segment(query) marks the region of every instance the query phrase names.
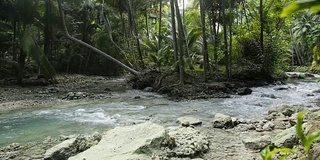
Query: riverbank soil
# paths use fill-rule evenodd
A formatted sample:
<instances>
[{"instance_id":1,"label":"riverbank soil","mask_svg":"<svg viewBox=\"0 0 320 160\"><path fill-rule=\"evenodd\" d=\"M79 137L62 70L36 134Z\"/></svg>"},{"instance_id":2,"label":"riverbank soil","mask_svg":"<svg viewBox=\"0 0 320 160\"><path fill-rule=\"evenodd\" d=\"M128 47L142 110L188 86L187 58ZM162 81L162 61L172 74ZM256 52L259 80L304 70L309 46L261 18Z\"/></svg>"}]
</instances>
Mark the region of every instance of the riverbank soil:
<instances>
[{"instance_id":1,"label":"riverbank soil","mask_svg":"<svg viewBox=\"0 0 320 160\"><path fill-rule=\"evenodd\" d=\"M215 75L208 76L207 82L203 81L203 76L201 72L197 73L198 72L190 73L185 73L185 80L183 85L179 79L179 73L171 71L172 72L166 72L150 71L138 76L131 77L128 82L134 89L149 90L150 86L152 90L159 93L166 94L171 98L175 100L205 99L212 98L229 98L233 94L245 95L252 93L245 88L251 87L255 87L262 86L269 84L266 82L270 83L274 81L268 81L255 76L247 78L235 75L232 81L226 80L224 75L218 73Z\"/></svg>"}]
</instances>

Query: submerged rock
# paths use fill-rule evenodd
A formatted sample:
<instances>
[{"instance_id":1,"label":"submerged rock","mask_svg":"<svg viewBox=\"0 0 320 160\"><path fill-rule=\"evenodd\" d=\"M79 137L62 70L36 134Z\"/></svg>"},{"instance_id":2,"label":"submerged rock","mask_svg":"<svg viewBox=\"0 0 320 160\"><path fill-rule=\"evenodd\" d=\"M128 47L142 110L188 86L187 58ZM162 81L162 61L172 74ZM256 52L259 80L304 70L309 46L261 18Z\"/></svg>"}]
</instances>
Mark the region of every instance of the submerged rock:
<instances>
[{"instance_id":1,"label":"submerged rock","mask_svg":"<svg viewBox=\"0 0 320 160\"><path fill-rule=\"evenodd\" d=\"M154 88L153 90L153 87L147 87L142 90L145 92L153 92Z\"/></svg>"},{"instance_id":2,"label":"submerged rock","mask_svg":"<svg viewBox=\"0 0 320 160\"><path fill-rule=\"evenodd\" d=\"M276 96L273 94L261 94L260 98L261 97L269 98L276 99Z\"/></svg>"},{"instance_id":3,"label":"submerged rock","mask_svg":"<svg viewBox=\"0 0 320 160\"><path fill-rule=\"evenodd\" d=\"M107 132L103 135L101 140L98 144L83 152L73 157L70 157L69 160L84 160L82 159L91 160L125 160L129 159L134 160L149 160L151 159L150 155L152 155L154 150L160 149L161 144L165 137L165 131L164 127L150 122L140 124L131 126L123 127L117 127Z\"/></svg>"},{"instance_id":4,"label":"submerged rock","mask_svg":"<svg viewBox=\"0 0 320 160\"><path fill-rule=\"evenodd\" d=\"M252 93L252 89L245 87L247 88L241 88L237 90L238 95L248 95Z\"/></svg>"},{"instance_id":5,"label":"submerged rock","mask_svg":"<svg viewBox=\"0 0 320 160\"><path fill-rule=\"evenodd\" d=\"M279 91L284 90L288 90L290 88L288 87L278 87L274 88L274 90Z\"/></svg>"},{"instance_id":6,"label":"submerged rock","mask_svg":"<svg viewBox=\"0 0 320 160\"><path fill-rule=\"evenodd\" d=\"M229 128L233 128L234 126L232 119L230 116L218 113L217 114L216 113L212 122L213 127L216 128L223 128L227 129Z\"/></svg>"},{"instance_id":7,"label":"submerged rock","mask_svg":"<svg viewBox=\"0 0 320 160\"><path fill-rule=\"evenodd\" d=\"M320 89L315 89L317 90L313 90L312 93L320 93Z\"/></svg>"}]
</instances>

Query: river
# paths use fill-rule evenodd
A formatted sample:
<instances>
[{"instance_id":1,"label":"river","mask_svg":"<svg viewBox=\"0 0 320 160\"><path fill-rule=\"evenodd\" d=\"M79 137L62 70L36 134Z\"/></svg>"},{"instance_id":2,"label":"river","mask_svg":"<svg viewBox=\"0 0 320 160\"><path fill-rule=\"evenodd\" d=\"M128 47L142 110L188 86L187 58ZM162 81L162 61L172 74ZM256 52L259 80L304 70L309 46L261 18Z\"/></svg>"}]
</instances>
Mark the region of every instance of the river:
<instances>
[{"instance_id":1,"label":"river","mask_svg":"<svg viewBox=\"0 0 320 160\"><path fill-rule=\"evenodd\" d=\"M150 93L137 90L128 90L124 92L115 92L111 98L90 104L82 105L76 105L65 107L56 106L50 108L18 112L1 115L0 120L0 147L13 143L23 143L31 141L43 141L47 136L56 137L61 135L84 134L89 134L96 131L102 132L117 126L125 125L147 121L151 121L165 125L171 125L175 123L177 118L183 116L190 116L198 118L208 123L216 113L222 113L236 117L251 118L258 118L264 116L271 107L282 104L297 105L301 105L308 108L316 107L320 96L320 93L312 93L313 90L320 89L319 84L314 80L308 81L298 81L284 85L259 87L253 88L253 94L245 96L239 96L235 95L231 98L221 99L196 100L180 102L170 101L164 96L154 93ZM134 97L139 95L141 99L134 99ZM275 90L280 87L284 88L284 90Z\"/></svg>"}]
</instances>

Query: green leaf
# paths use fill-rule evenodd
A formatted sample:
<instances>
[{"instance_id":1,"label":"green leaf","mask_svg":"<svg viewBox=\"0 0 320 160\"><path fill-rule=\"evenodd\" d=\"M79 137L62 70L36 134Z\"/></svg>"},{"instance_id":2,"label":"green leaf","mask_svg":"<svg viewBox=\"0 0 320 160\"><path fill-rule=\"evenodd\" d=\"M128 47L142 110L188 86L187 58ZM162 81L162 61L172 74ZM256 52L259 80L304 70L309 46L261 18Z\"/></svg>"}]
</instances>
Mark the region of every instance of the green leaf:
<instances>
[{"instance_id":1,"label":"green leaf","mask_svg":"<svg viewBox=\"0 0 320 160\"><path fill-rule=\"evenodd\" d=\"M263 160L267 160L266 157L267 155L270 151L270 146L271 146L273 145L268 145L268 146L264 148L264 149L260 151L260 154L263 159Z\"/></svg>"},{"instance_id":2,"label":"green leaf","mask_svg":"<svg viewBox=\"0 0 320 160\"><path fill-rule=\"evenodd\" d=\"M193 44L199 39L202 34L202 32L201 28L196 28L192 29L189 33L187 37L188 37L188 47L192 47Z\"/></svg>"},{"instance_id":3,"label":"green leaf","mask_svg":"<svg viewBox=\"0 0 320 160\"><path fill-rule=\"evenodd\" d=\"M267 154L265 158L267 158L264 160L272 160L272 156L278 153L290 153L295 152L295 150L288 148L278 148L280 149L277 148L273 150ZM285 158L287 155L283 155L285 156L281 156Z\"/></svg>"},{"instance_id":4,"label":"green leaf","mask_svg":"<svg viewBox=\"0 0 320 160\"><path fill-rule=\"evenodd\" d=\"M320 11L320 0L306 0L302 1L294 2L285 8L284 9L280 15L280 17L286 17L291 14L297 11L305 9L311 9L311 11L316 12Z\"/></svg>"},{"instance_id":5,"label":"green leaf","mask_svg":"<svg viewBox=\"0 0 320 160\"><path fill-rule=\"evenodd\" d=\"M305 144L304 145L304 149L307 154L309 153L311 146L313 142L320 139L320 131L316 131L318 132L314 132L309 135Z\"/></svg>"},{"instance_id":6,"label":"green leaf","mask_svg":"<svg viewBox=\"0 0 320 160\"><path fill-rule=\"evenodd\" d=\"M301 111L303 112L299 112L297 116L297 120L296 129L298 135L301 141L303 146L305 146L307 140L303 132L302 126L303 122L303 116L305 115L306 111Z\"/></svg>"}]
</instances>

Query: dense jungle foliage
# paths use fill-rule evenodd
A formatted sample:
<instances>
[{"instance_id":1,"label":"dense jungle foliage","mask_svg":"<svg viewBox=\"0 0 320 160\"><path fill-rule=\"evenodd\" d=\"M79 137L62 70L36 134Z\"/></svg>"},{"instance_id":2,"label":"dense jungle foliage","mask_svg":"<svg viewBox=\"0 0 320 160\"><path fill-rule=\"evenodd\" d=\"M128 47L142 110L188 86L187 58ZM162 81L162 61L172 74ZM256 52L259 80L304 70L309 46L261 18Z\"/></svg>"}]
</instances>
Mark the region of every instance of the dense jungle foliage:
<instances>
[{"instance_id":1,"label":"dense jungle foliage","mask_svg":"<svg viewBox=\"0 0 320 160\"><path fill-rule=\"evenodd\" d=\"M319 41L320 29L320 16L307 10L300 11L283 18L279 17L283 8L293 1L287 0L280 0L276 1L268 0L165 0L81 0L0 0L0 78L9 77L17 77L17 84L22 84L24 78L36 75L40 75L50 80L58 73L69 73L106 75L111 76L124 74L127 70L132 73L139 73L151 70L156 70L160 72L175 70L180 73L180 81L183 82L185 72L203 74L204 81L212 75L224 73L226 79L241 78L246 79L257 78L272 79L297 66L307 66L307 70L316 71L320 62L320 45ZM63 21L71 36L87 44L82 45L65 36ZM86 45L94 47L119 61L119 63L87 47ZM127 69L128 68L138 72L133 72Z\"/></svg>"}]
</instances>

